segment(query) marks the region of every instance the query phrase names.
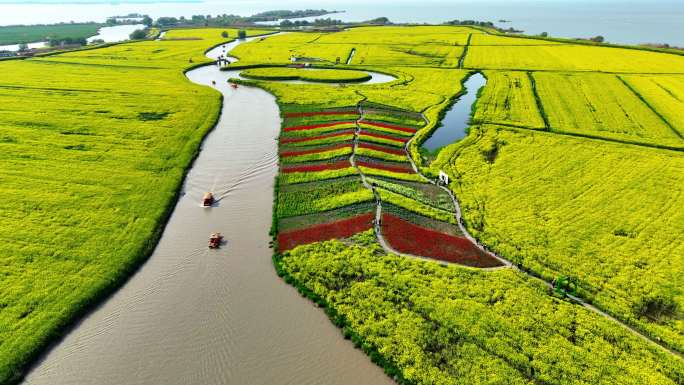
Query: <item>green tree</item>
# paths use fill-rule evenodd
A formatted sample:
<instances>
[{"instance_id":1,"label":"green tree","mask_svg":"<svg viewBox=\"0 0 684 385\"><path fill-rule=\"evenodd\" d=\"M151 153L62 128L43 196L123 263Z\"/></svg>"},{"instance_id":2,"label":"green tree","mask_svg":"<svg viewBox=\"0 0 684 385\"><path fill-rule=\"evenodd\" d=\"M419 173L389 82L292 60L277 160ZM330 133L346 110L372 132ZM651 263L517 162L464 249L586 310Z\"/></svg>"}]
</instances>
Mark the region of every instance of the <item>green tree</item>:
<instances>
[{"instance_id":1,"label":"green tree","mask_svg":"<svg viewBox=\"0 0 684 385\"><path fill-rule=\"evenodd\" d=\"M652 320L652 321L659 322L666 318L674 316L678 311L678 305L674 298L674 293L663 290L660 290L648 293L639 299L634 305L633 309L636 315L640 317L645 317Z\"/></svg>"},{"instance_id":2,"label":"green tree","mask_svg":"<svg viewBox=\"0 0 684 385\"><path fill-rule=\"evenodd\" d=\"M142 29L138 29L131 33L129 37L130 37L131 40L139 40L144 39L147 37L147 33Z\"/></svg>"}]
</instances>

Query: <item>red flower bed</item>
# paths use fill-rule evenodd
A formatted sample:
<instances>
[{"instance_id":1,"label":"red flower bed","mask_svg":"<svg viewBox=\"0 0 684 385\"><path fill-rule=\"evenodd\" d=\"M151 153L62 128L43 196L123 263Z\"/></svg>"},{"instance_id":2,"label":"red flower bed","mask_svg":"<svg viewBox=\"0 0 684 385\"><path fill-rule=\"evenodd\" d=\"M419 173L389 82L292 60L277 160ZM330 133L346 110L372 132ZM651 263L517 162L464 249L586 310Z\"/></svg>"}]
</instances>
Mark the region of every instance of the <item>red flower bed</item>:
<instances>
[{"instance_id":1,"label":"red flower bed","mask_svg":"<svg viewBox=\"0 0 684 385\"><path fill-rule=\"evenodd\" d=\"M339 149L347 147L352 147L352 144L348 143L342 143L338 144L312 149L297 151L288 151L280 153L280 157L289 157L303 155L318 153Z\"/></svg>"},{"instance_id":2,"label":"red flower bed","mask_svg":"<svg viewBox=\"0 0 684 385\"><path fill-rule=\"evenodd\" d=\"M284 144L287 143L291 143L311 141L321 139L352 134L354 130L346 130L348 131L330 133L316 136L306 137L280 138L280 142Z\"/></svg>"},{"instance_id":3,"label":"red flower bed","mask_svg":"<svg viewBox=\"0 0 684 385\"><path fill-rule=\"evenodd\" d=\"M285 117L289 118L306 117L321 115L338 115L357 114L357 111L353 110L337 110L333 111L321 111L305 112L285 113Z\"/></svg>"},{"instance_id":4,"label":"red flower bed","mask_svg":"<svg viewBox=\"0 0 684 385\"><path fill-rule=\"evenodd\" d=\"M280 251L288 250L299 245L338 238L342 238L349 237L355 234L372 228L374 215L373 213L369 213L358 216L330 223L313 226L305 229L278 234L278 244Z\"/></svg>"},{"instance_id":5,"label":"red flower bed","mask_svg":"<svg viewBox=\"0 0 684 385\"><path fill-rule=\"evenodd\" d=\"M403 142L401 143L408 141L408 138L400 138L389 135L381 134L373 132L369 132L366 131L362 132L362 135L379 138L383 139L394 140L392 141Z\"/></svg>"},{"instance_id":6,"label":"red flower bed","mask_svg":"<svg viewBox=\"0 0 684 385\"><path fill-rule=\"evenodd\" d=\"M361 142L360 144L359 142L359 148L365 148L382 152L395 155L405 155L404 151L400 149L390 148L379 145L377 145L369 143L365 143Z\"/></svg>"},{"instance_id":7,"label":"red flower bed","mask_svg":"<svg viewBox=\"0 0 684 385\"><path fill-rule=\"evenodd\" d=\"M390 245L399 252L427 257L474 267L489 267L502 266L498 260L482 251L466 238L453 236L420 227L392 215L382 213L382 234Z\"/></svg>"},{"instance_id":8,"label":"red flower bed","mask_svg":"<svg viewBox=\"0 0 684 385\"><path fill-rule=\"evenodd\" d=\"M372 126L378 127L382 127L400 131L410 133L414 133L418 130L415 128L407 127L398 125L381 122L367 121L364 120L359 122L361 123Z\"/></svg>"},{"instance_id":9,"label":"red flower bed","mask_svg":"<svg viewBox=\"0 0 684 385\"><path fill-rule=\"evenodd\" d=\"M393 165L385 164L377 162L372 162L358 161L355 163L359 166L377 169L393 172L402 173L412 173L413 171L410 165L403 166L401 165Z\"/></svg>"},{"instance_id":10,"label":"red flower bed","mask_svg":"<svg viewBox=\"0 0 684 385\"><path fill-rule=\"evenodd\" d=\"M287 166L282 168L281 171L285 173L302 172L312 172L328 170L336 170L351 167L350 163L345 160L343 161L334 162L330 163L326 163L307 165Z\"/></svg>"},{"instance_id":11,"label":"red flower bed","mask_svg":"<svg viewBox=\"0 0 684 385\"><path fill-rule=\"evenodd\" d=\"M326 127L331 127L336 125L349 124L355 124L355 122L353 121L345 121L341 122L336 122L322 123L310 125L304 125L287 127L283 128L283 131L287 132L296 131L307 130Z\"/></svg>"}]
</instances>

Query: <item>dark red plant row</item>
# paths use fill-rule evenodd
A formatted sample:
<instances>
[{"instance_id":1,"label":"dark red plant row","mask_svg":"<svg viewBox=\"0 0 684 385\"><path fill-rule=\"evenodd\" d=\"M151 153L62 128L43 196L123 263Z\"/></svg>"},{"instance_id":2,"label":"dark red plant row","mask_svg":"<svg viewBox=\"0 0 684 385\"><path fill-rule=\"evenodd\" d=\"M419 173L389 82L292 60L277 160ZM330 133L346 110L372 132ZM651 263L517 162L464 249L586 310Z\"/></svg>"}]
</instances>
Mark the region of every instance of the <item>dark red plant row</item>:
<instances>
[{"instance_id":1,"label":"dark red plant row","mask_svg":"<svg viewBox=\"0 0 684 385\"><path fill-rule=\"evenodd\" d=\"M399 142L404 142L408 141L408 138L399 138L394 136L382 134L377 133L373 132L362 131L362 135L379 138L391 140Z\"/></svg>"},{"instance_id":2,"label":"dark red plant row","mask_svg":"<svg viewBox=\"0 0 684 385\"><path fill-rule=\"evenodd\" d=\"M382 127L400 131L411 133L414 133L418 130L415 128L407 127L398 125L381 122L369 121L363 120L359 122L361 123L372 126L378 127Z\"/></svg>"},{"instance_id":3,"label":"dark red plant row","mask_svg":"<svg viewBox=\"0 0 684 385\"><path fill-rule=\"evenodd\" d=\"M395 155L405 155L404 151L400 149L386 147L379 145L368 143L360 142L358 146L361 148L365 148L382 152Z\"/></svg>"},{"instance_id":4,"label":"dark red plant row","mask_svg":"<svg viewBox=\"0 0 684 385\"><path fill-rule=\"evenodd\" d=\"M281 170L283 173L304 172L312 172L328 170L336 170L351 167L349 161L345 160L329 163L324 163L309 165L284 166Z\"/></svg>"},{"instance_id":5,"label":"dark red plant row","mask_svg":"<svg viewBox=\"0 0 684 385\"><path fill-rule=\"evenodd\" d=\"M369 213L331 223L321 224L304 229L278 234L278 245L281 252L292 248L299 245L338 238L344 238L349 237L355 234L372 228L374 215L373 213Z\"/></svg>"},{"instance_id":6,"label":"dark red plant row","mask_svg":"<svg viewBox=\"0 0 684 385\"><path fill-rule=\"evenodd\" d=\"M336 110L332 111L320 111L304 112L300 112L286 113L284 116L288 118L305 117L321 115L338 115L357 114L357 112L353 110Z\"/></svg>"},{"instance_id":7,"label":"dark red plant row","mask_svg":"<svg viewBox=\"0 0 684 385\"><path fill-rule=\"evenodd\" d=\"M318 153L339 149L347 147L352 147L352 143L338 143L340 144L335 144L319 148L310 149L297 151L288 151L280 153L280 157L289 157L303 155Z\"/></svg>"},{"instance_id":8,"label":"dark red plant row","mask_svg":"<svg viewBox=\"0 0 684 385\"><path fill-rule=\"evenodd\" d=\"M392 165L384 163L376 162L357 161L356 163L358 166L371 168L400 173L413 173L413 170L410 165Z\"/></svg>"},{"instance_id":9,"label":"dark red plant row","mask_svg":"<svg viewBox=\"0 0 684 385\"><path fill-rule=\"evenodd\" d=\"M475 267L491 267L502 266L498 260L482 251L466 238L449 235L415 225L392 215L383 213L381 226L383 235L392 248L400 252Z\"/></svg>"},{"instance_id":10,"label":"dark red plant row","mask_svg":"<svg viewBox=\"0 0 684 385\"><path fill-rule=\"evenodd\" d=\"M353 130L345 130L347 131L329 133L316 136L306 137L295 137L289 138L285 137L280 139L280 142L284 144L287 143L293 143L311 141L333 137L340 136L344 136L353 133Z\"/></svg>"},{"instance_id":11,"label":"dark red plant row","mask_svg":"<svg viewBox=\"0 0 684 385\"><path fill-rule=\"evenodd\" d=\"M336 122L322 123L310 125L305 125L286 127L282 130L286 132L296 131L307 130L326 127L331 127L336 125L347 124L355 124L355 121L341 121Z\"/></svg>"}]
</instances>

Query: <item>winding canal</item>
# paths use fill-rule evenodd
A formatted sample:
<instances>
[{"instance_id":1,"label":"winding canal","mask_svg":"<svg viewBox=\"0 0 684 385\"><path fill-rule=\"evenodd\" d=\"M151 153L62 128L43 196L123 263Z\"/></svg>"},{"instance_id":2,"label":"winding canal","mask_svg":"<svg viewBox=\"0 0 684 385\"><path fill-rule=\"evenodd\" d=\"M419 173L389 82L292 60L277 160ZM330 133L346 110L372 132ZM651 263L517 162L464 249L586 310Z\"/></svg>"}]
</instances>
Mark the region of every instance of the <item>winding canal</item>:
<instances>
[{"instance_id":1,"label":"winding canal","mask_svg":"<svg viewBox=\"0 0 684 385\"><path fill-rule=\"evenodd\" d=\"M102 305L87 316L42 358L25 379L26 384L128 384L333 384L391 384L391 380L360 351L354 348L320 310L277 276L272 265L268 234L272 215L273 184L277 169L277 137L280 127L279 111L273 96L260 89L247 87L232 90L226 82L228 75L213 64L188 72L187 76L193 83L215 86L224 96L221 119L205 140L200 154L186 178L181 196L154 254L127 283ZM228 242L219 250L207 250L208 234L221 230ZM198 206L202 195L212 189L220 198L215 207L204 209ZM220 47L208 52L209 57L217 57L224 48ZM227 44L226 52L240 42Z\"/></svg>"},{"instance_id":2,"label":"winding canal","mask_svg":"<svg viewBox=\"0 0 684 385\"><path fill-rule=\"evenodd\" d=\"M464 94L457 99L454 104L446 113L441 122L441 126L437 128L427 140L421 145L432 153L465 137L470 123L470 117L473 106L477 99L478 92L486 83L486 78L479 72L469 76L463 85Z\"/></svg>"}]
</instances>

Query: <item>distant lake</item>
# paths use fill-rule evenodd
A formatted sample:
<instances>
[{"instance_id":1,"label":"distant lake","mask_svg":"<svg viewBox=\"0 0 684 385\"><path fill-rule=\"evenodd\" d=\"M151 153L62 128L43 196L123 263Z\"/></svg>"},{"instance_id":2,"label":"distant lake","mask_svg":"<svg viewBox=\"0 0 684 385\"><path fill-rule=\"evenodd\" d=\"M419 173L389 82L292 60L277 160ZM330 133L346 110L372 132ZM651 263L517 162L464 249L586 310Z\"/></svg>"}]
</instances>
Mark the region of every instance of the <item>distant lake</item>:
<instances>
[{"instance_id":1,"label":"distant lake","mask_svg":"<svg viewBox=\"0 0 684 385\"><path fill-rule=\"evenodd\" d=\"M681 31L684 18L684 1L665 0L661 2L638 0L634 2L608 0L598 1L541 0L501 1L484 0L418 1L414 0L378 1L373 5L357 0L336 1L324 0L317 2L297 0L285 3L271 0L237 1L204 0L178 1L147 1L143 0L93 1L81 0L68 2L49 0L20 1L16 0L0 0L0 25L45 23L77 21L104 21L106 17L131 13L148 14L155 18L161 16L190 16L194 14L231 14L248 15L265 10L321 8L343 10L347 12L325 16L348 21L360 21L384 16L395 22L439 23L454 19L471 19L492 21L503 27L512 27L523 30L530 35L545 32L558 37L589 37L602 34L609 42L630 44L649 43L667 43L684 47L684 35ZM496 23L501 19L510 20L510 23Z\"/></svg>"}]
</instances>

